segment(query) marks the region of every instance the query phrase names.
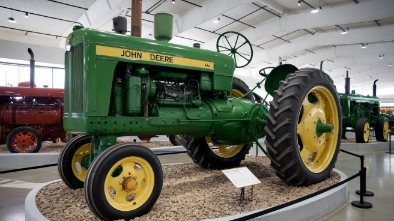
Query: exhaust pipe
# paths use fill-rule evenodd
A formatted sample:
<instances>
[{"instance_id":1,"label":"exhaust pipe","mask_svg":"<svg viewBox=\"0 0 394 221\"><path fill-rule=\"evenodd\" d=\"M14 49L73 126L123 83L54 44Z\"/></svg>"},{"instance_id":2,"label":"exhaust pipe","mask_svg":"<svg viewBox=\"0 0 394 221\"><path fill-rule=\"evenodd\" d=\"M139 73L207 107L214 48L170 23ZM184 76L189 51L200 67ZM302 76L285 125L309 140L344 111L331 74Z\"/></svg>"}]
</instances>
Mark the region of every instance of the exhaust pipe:
<instances>
[{"instance_id":1,"label":"exhaust pipe","mask_svg":"<svg viewBox=\"0 0 394 221\"><path fill-rule=\"evenodd\" d=\"M141 33L142 33L141 29L142 25L142 1L140 0L132 0L132 4L131 27L131 34L132 36L141 37Z\"/></svg>"},{"instance_id":2,"label":"exhaust pipe","mask_svg":"<svg viewBox=\"0 0 394 221\"><path fill-rule=\"evenodd\" d=\"M30 86L31 88L35 87L34 79L35 75L35 64L34 55L33 51L29 48L28 47L28 52L30 55L31 56L30 61Z\"/></svg>"},{"instance_id":3,"label":"exhaust pipe","mask_svg":"<svg viewBox=\"0 0 394 221\"><path fill-rule=\"evenodd\" d=\"M376 83L378 80L377 78L374 82L373 87L373 96L376 97Z\"/></svg>"},{"instance_id":4,"label":"exhaust pipe","mask_svg":"<svg viewBox=\"0 0 394 221\"><path fill-rule=\"evenodd\" d=\"M348 76L348 72L347 70L345 81L345 94L350 94L350 78Z\"/></svg>"}]
</instances>

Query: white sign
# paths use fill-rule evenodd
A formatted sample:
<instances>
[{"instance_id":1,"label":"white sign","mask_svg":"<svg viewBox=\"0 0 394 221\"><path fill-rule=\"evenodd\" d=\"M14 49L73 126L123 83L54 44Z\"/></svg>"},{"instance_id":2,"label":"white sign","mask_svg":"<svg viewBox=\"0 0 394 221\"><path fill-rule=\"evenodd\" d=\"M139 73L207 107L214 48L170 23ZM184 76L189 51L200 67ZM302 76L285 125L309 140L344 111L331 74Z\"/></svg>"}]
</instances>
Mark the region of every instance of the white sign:
<instances>
[{"instance_id":1,"label":"white sign","mask_svg":"<svg viewBox=\"0 0 394 221\"><path fill-rule=\"evenodd\" d=\"M247 186L255 185L261 183L257 177L246 167L243 167L239 168L235 168L231 169L223 170L222 171L228 178L236 187L237 188L241 188Z\"/></svg>"}]
</instances>

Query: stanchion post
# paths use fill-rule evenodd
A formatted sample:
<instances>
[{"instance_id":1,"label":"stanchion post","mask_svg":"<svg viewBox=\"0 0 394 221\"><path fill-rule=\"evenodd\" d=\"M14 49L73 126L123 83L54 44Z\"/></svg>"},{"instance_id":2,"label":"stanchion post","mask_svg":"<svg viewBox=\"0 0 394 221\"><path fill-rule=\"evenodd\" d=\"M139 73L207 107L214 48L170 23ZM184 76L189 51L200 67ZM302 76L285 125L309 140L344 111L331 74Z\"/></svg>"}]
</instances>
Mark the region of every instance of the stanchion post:
<instances>
[{"instance_id":1,"label":"stanchion post","mask_svg":"<svg viewBox=\"0 0 394 221\"><path fill-rule=\"evenodd\" d=\"M389 130L389 151L385 153L394 154L391 150L391 140L392 132L393 131Z\"/></svg>"},{"instance_id":2,"label":"stanchion post","mask_svg":"<svg viewBox=\"0 0 394 221\"><path fill-rule=\"evenodd\" d=\"M355 190L356 194L364 196L374 196L374 193L370 191L367 191L366 184L366 170L367 170L365 166L364 165L364 156L362 155L360 156L361 164L361 168L360 172L361 172L363 176L363 180L361 183L361 175L360 178L360 190Z\"/></svg>"},{"instance_id":3,"label":"stanchion post","mask_svg":"<svg viewBox=\"0 0 394 221\"><path fill-rule=\"evenodd\" d=\"M364 157L362 154L360 157L361 163L361 167L359 172L360 176L360 190L357 190L356 193L360 195L360 201L352 201L351 204L356 207L361 208L372 208L372 204L368 202L364 201L363 197L365 196L366 190L366 169L364 166Z\"/></svg>"}]
</instances>

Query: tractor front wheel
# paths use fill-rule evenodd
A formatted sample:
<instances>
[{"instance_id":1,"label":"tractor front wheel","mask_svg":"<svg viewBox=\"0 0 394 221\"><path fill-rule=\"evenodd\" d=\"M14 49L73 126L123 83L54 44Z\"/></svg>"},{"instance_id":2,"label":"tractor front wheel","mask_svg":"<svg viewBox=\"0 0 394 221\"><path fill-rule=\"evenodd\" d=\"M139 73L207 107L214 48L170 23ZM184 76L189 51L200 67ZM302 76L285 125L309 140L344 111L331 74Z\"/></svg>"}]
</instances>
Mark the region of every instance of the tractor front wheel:
<instances>
[{"instance_id":1,"label":"tractor front wheel","mask_svg":"<svg viewBox=\"0 0 394 221\"><path fill-rule=\"evenodd\" d=\"M367 143L369 142L370 132L370 124L368 119L366 118L359 118L356 123L355 132L356 142L359 143Z\"/></svg>"},{"instance_id":2,"label":"tractor front wheel","mask_svg":"<svg viewBox=\"0 0 394 221\"><path fill-rule=\"evenodd\" d=\"M71 139L62 150L59 156L58 163L58 171L61 178L66 185L71 188L74 189L82 188L83 187L87 172L87 168L83 167L83 160L91 154L91 148L92 136L88 135L78 136Z\"/></svg>"},{"instance_id":3,"label":"tractor front wheel","mask_svg":"<svg viewBox=\"0 0 394 221\"><path fill-rule=\"evenodd\" d=\"M42 143L41 137L39 133L34 129L30 127L24 126L16 128L9 133L6 138L6 145L8 150L12 153L36 153L40 150Z\"/></svg>"},{"instance_id":4,"label":"tractor front wheel","mask_svg":"<svg viewBox=\"0 0 394 221\"><path fill-rule=\"evenodd\" d=\"M341 112L339 100L336 90L332 80L328 75L321 71L316 69L303 69L293 74L288 75L285 80L280 82L279 88L275 91L273 101L271 102L269 113L267 113L267 125L265 129L267 134L265 143L268 150L268 155L271 160L271 166L275 170L277 175L288 183L294 185L302 185L306 186L323 181L328 177L336 161L340 145L341 131L342 127L341 122Z\"/></svg>"},{"instance_id":5,"label":"tractor front wheel","mask_svg":"<svg viewBox=\"0 0 394 221\"><path fill-rule=\"evenodd\" d=\"M163 181L163 172L160 162L154 153L149 149L141 146L124 143L115 145L105 150L99 155L95 159L89 168L84 187L86 201L92 212L98 217L104 220L115 220L122 219L129 220L135 217L140 216L149 212L159 197L162 189Z\"/></svg>"}]
</instances>

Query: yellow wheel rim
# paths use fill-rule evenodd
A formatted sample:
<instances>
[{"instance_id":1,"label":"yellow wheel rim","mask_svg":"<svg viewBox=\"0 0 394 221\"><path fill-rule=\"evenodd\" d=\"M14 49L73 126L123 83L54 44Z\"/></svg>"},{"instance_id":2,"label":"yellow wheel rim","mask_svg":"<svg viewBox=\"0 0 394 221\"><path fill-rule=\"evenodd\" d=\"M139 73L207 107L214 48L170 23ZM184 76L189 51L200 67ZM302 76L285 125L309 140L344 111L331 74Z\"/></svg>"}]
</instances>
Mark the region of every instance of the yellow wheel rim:
<instances>
[{"instance_id":1,"label":"yellow wheel rim","mask_svg":"<svg viewBox=\"0 0 394 221\"><path fill-rule=\"evenodd\" d=\"M383 137L386 141L388 139L389 129L389 125L388 121L384 121L383 128Z\"/></svg>"},{"instance_id":2,"label":"yellow wheel rim","mask_svg":"<svg viewBox=\"0 0 394 221\"><path fill-rule=\"evenodd\" d=\"M89 155L90 153L91 144L90 143L82 145L80 148L78 148L74 155L72 159L72 169L73 173L80 181L84 182L87 174L87 169L84 167L82 167L81 163L84 156Z\"/></svg>"},{"instance_id":3,"label":"yellow wheel rim","mask_svg":"<svg viewBox=\"0 0 394 221\"><path fill-rule=\"evenodd\" d=\"M225 158L230 158L238 154L242 149L244 145L243 144L239 145L225 145L217 144L212 141L211 136L206 136L205 138L208 145L211 149L214 154L220 157ZM232 96L235 97L243 97L244 95L245 94L236 89L232 89Z\"/></svg>"},{"instance_id":4,"label":"yellow wheel rim","mask_svg":"<svg viewBox=\"0 0 394 221\"><path fill-rule=\"evenodd\" d=\"M232 96L235 97L240 98L238 97L243 97L244 95L242 92L236 89L232 89Z\"/></svg>"},{"instance_id":5,"label":"yellow wheel rim","mask_svg":"<svg viewBox=\"0 0 394 221\"><path fill-rule=\"evenodd\" d=\"M364 140L366 143L369 139L370 135L370 126L369 122L366 122L364 125L364 133L363 138L364 136Z\"/></svg>"},{"instance_id":6,"label":"yellow wheel rim","mask_svg":"<svg viewBox=\"0 0 394 221\"><path fill-rule=\"evenodd\" d=\"M104 186L104 191L106 199L111 206L121 211L129 211L137 209L145 203L153 192L154 184L154 172L150 164L145 159L134 156L124 158L113 165L106 176Z\"/></svg>"},{"instance_id":7,"label":"yellow wheel rim","mask_svg":"<svg viewBox=\"0 0 394 221\"><path fill-rule=\"evenodd\" d=\"M304 164L311 172L318 173L323 171L330 165L336 150L338 140L339 128L338 121L339 123L338 110L335 100L331 92L327 88L320 86L316 86L309 91L303 101L299 116L297 128L298 144L300 156Z\"/></svg>"},{"instance_id":8,"label":"yellow wheel rim","mask_svg":"<svg viewBox=\"0 0 394 221\"><path fill-rule=\"evenodd\" d=\"M217 144L212 141L211 136L206 136L205 139L208 145L211 149L214 154L220 157L225 158L230 158L238 154L242 149L244 145L243 144L239 145L227 145Z\"/></svg>"}]
</instances>

